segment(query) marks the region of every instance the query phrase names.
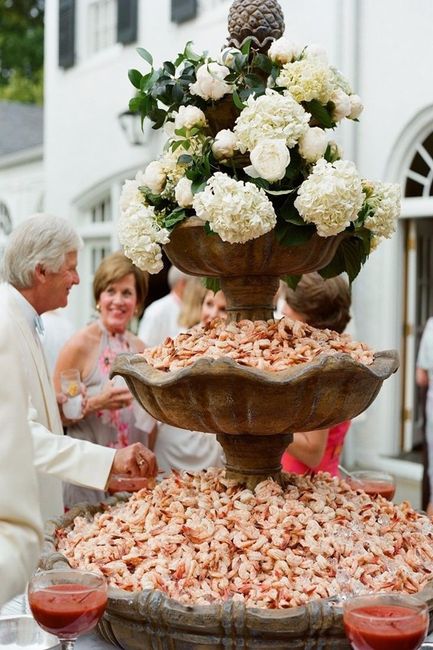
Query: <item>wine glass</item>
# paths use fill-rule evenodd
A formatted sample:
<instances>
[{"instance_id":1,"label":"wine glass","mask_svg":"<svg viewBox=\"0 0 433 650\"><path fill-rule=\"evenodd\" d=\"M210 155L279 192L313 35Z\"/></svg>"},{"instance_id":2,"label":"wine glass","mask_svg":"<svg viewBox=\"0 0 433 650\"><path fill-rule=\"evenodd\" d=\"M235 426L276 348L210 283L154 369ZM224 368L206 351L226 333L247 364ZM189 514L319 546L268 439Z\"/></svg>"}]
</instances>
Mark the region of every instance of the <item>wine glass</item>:
<instances>
[{"instance_id":1,"label":"wine glass","mask_svg":"<svg viewBox=\"0 0 433 650\"><path fill-rule=\"evenodd\" d=\"M87 632L95 626L103 614L106 607L108 586L104 576L92 572L68 569L53 569L35 572L29 583L28 590L29 605L34 618L39 625L46 631L57 636L60 642L61 650L73 650L75 641L80 634Z\"/></svg>"},{"instance_id":2,"label":"wine glass","mask_svg":"<svg viewBox=\"0 0 433 650\"><path fill-rule=\"evenodd\" d=\"M417 597L403 593L391 592L360 595L349 598L343 603L343 620L346 634L354 650L384 650L392 648L392 650L416 650L420 648L428 633L429 621L429 613L427 604Z\"/></svg>"},{"instance_id":3,"label":"wine glass","mask_svg":"<svg viewBox=\"0 0 433 650\"><path fill-rule=\"evenodd\" d=\"M351 487L356 490L361 489L372 497L382 496L390 501L393 499L396 489L394 477L390 474L380 471L366 470L350 471L350 476L347 480Z\"/></svg>"}]
</instances>

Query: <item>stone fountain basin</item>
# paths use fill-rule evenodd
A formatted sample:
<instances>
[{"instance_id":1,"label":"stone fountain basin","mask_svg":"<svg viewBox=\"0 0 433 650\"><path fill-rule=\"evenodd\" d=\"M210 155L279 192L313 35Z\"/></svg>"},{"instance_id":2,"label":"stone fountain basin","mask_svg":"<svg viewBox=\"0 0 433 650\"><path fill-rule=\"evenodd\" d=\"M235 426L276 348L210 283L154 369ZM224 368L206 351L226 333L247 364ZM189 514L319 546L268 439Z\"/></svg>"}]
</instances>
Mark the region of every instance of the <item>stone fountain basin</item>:
<instances>
[{"instance_id":1,"label":"stone fountain basin","mask_svg":"<svg viewBox=\"0 0 433 650\"><path fill-rule=\"evenodd\" d=\"M191 606L182 604L156 590L145 590L133 593L110 587L107 609L98 626L98 631L106 641L126 650L289 650L350 650L351 646L345 636L341 610L335 598L313 600L305 606L276 610L246 607L243 603L229 601L216 604ZM82 504L73 507L65 516L46 523L45 545L39 567L46 569L70 567L68 561L56 548L56 528L68 527L76 516L93 516L102 506ZM428 604L430 615L430 632L433 624L433 584L430 583L417 595ZM131 495L124 494L109 498L104 504L112 505L121 500L126 500Z\"/></svg>"},{"instance_id":2,"label":"stone fountain basin","mask_svg":"<svg viewBox=\"0 0 433 650\"><path fill-rule=\"evenodd\" d=\"M375 353L373 364L367 366L355 361L347 354L324 355L311 362L300 364L279 372L271 372L243 366L228 358L218 359L201 358L188 367L171 372L159 371L147 363L141 355L122 354L117 357L112 367L112 375L118 374L124 377L133 394L146 411L156 419L184 429L225 434L272 435L326 428L355 417L369 406L376 396L384 380L396 371L399 364L397 352L392 350Z\"/></svg>"}]
</instances>

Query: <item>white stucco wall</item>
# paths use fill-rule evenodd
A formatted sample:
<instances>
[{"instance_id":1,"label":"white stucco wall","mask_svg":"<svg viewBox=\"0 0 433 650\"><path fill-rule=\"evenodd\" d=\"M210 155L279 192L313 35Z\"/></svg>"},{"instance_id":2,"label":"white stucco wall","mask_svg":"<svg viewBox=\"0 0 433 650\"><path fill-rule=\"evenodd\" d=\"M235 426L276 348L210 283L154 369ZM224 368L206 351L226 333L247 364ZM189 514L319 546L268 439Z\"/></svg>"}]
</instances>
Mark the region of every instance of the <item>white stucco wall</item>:
<instances>
[{"instance_id":1,"label":"white stucco wall","mask_svg":"<svg viewBox=\"0 0 433 650\"><path fill-rule=\"evenodd\" d=\"M42 157L42 150L38 149L31 156L28 152L3 157L0 161L0 202L5 204L10 214L13 228L24 219L33 213L43 208L44 178L44 169Z\"/></svg>"}]
</instances>

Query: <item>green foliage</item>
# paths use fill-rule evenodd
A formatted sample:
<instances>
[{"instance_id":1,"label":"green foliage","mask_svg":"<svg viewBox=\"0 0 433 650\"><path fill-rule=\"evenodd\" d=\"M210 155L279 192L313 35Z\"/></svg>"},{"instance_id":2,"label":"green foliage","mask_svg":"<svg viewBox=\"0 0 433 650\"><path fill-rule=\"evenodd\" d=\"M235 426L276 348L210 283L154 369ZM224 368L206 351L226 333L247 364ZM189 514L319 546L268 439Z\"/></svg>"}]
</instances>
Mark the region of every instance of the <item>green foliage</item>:
<instances>
[{"instance_id":1,"label":"green foliage","mask_svg":"<svg viewBox=\"0 0 433 650\"><path fill-rule=\"evenodd\" d=\"M44 6L43 0L0 0L0 97L7 100L31 103L42 103L43 57L43 34Z\"/></svg>"},{"instance_id":2,"label":"green foliage","mask_svg":"<svg viewBox=\"0 0 433 650\"><path fill-rule=\"evenodd\" d=\"M203 282L206 289L210 290L216 293L221 289L221 286L219 278L215 277L205 277L204 279L203 277Z\"/></svg>"}]
</instances>

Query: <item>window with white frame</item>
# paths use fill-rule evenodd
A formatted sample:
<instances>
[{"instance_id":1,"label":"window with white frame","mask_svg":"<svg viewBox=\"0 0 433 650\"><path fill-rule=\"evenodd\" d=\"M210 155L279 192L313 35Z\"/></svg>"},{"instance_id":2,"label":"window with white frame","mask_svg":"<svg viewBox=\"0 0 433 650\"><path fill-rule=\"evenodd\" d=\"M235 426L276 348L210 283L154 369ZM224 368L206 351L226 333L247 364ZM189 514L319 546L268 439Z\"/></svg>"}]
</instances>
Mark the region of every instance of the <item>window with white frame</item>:
<instances>
[{"instance_id":1,"label":"window with white frame","mask_svg":"<svg viewBox=\"0 0 433 650\"><path fill-rule=\"evenodd\" d=\"M416 144L412 160L406 175L405 192L404 190L405 197L428 197L433 196L433 131L423 141Z\"/></svg>"},{"instance_id":2,"label":"window with white frame","mask_svg":"<svg viewBox=\"0 0 433 650\"><path fill-rule=\"evenodd\" d=\"M94 54L115 44L117 40L117 0L92 0L89 4L88 8L87 33L88 40L87 49L89 55Z\"/></svg>"}]
</instances>

